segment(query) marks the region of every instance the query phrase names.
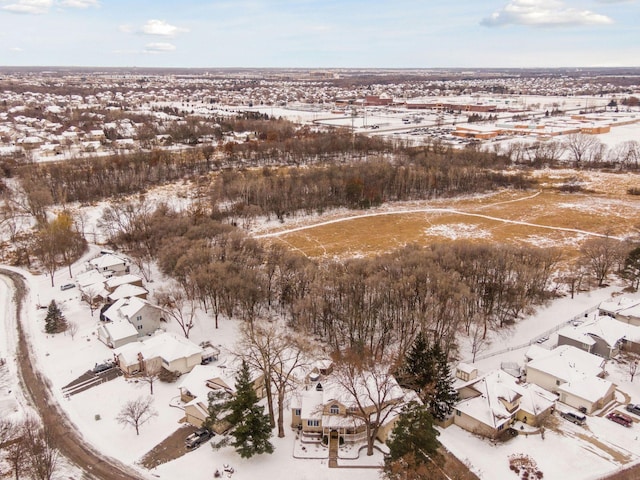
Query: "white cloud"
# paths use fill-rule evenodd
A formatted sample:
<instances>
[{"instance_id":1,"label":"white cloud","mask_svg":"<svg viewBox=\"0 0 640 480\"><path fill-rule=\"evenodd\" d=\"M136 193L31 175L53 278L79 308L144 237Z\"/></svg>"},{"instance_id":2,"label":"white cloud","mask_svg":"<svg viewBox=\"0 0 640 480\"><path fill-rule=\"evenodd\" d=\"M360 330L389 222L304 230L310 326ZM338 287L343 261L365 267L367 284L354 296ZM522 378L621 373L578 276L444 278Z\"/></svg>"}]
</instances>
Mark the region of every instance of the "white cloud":
<instances>
[{"instance_id":1,"label":"white cloud","mask_svg":"<svg viewBox=\"0 0 640 480\"><path fill-rule=\"evenodd\" d=\"M168 24L165 20L150 19L142 28L142 33L149 35L172 37L179 33L184 32L188 32L188 29L178 27Z\"/></svg>"},{"instance_id":2,"label":"white cloud","mask_svg":"<svg viewBox=\"0 0 640 480\"><path fill-rule=\"evenodd\" d=\"M64 7L79 8L83 9L90 7L97 7L100 5L98 0L60 0L59 4Z\"/></svg>"},{"instance_id":3,"label":"white cloud","mask_svg":"<svg viewBox=\"0 0 640 480\"><path fill-rule=\"evenodd\" d=\"M3 10L13 13L22 14L43 14L48 12L53 3L53 0L19 0L2 7Z\"/></svg>"},{"instance_id":4,"label":"white cloud","mask_svg":"<svg viewBox=\"0 0 640 480\"><path fill-rule=\"evenodd\" d=\"M149 43L145 45L145 53L165 53L175 51L176 47L172 44L164 42L157 42L153 43Z\"/></svg>"},{"instance_id":5,"label":"white cloud","mask_svg":"<svg viewBox=\"0 0 640 480\"><path fill-rule=\"evenodd\" d=\"M24 50L20 47L11 47L9 50L13 52L21 52Z\"/></svg>"},{"instance_id":6,"label":"white cloud","mask_svg":"<svg viewBox=\"0 0 640 480\"><path fill-rule=\"evenodd\" d=\"M614 23L612 18L586 10L580 10L566 6L563 1L557 0L513 0L504 7L481 21L482 25L489 26L518 25L541 26L566 26L589 25L602 25Z\"/></svg>"}]
</instances>

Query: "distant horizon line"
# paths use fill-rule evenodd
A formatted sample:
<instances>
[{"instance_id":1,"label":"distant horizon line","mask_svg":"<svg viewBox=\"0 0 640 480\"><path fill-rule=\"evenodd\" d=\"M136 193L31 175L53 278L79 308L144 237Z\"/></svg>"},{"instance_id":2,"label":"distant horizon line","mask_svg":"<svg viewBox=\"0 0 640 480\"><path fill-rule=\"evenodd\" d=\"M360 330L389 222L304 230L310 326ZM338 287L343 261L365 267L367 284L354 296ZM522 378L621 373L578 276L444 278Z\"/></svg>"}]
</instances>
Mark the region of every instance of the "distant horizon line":
<instances>
[{"instance_id":1,"label":"distant horizon line","mask_svg":"<svg viewBox=\"0 0 640 480\"><path fill-rule=\"evenodd\" d=\"M189 70L245 70L250 71L260 70L283 71L499 71L564 70L580 71L599 70L640 70L640 65L636 66L573 66L551 67L547 66L527 67L501 67L497 66L479 67L468 66L450 67L324 67L320 66L314 67L292 67L226 66L193 67L157 66L129 66L69 65L1 65L0 70L35 70L56 69L79 70Z\"/></svg>"}]
</instances>

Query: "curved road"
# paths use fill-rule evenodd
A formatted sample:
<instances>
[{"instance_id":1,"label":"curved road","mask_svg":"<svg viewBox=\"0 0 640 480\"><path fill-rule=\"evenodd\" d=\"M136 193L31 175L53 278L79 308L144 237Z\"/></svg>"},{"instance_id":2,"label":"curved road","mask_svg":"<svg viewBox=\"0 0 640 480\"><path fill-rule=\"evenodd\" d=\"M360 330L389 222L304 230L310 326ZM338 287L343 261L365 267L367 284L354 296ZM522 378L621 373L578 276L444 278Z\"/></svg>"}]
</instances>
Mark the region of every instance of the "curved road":
<instances>
[{"instance_id":1,"label":"curved road","mask_svg":"<svg viewBox=\"0 0 640 480\"><path fill-rule=\"evenodd\" d=\"M103 456L85 441L53 397L48 380L40 375L33 367L31 350L22 327L22 318L24 303L28 292L28 288L24 277L17 273L6 269L0 269L0 274L13 284L15 293L13 300L16 311L15 320L18 336L16 351L16 357L21 386L25 396L37 411L43 422L50 430L54 445L59 451L61 455L84 471L84 478L103 480L140 480L144 477L132 469L112 458Z\"/></svg>"}]
</instances>

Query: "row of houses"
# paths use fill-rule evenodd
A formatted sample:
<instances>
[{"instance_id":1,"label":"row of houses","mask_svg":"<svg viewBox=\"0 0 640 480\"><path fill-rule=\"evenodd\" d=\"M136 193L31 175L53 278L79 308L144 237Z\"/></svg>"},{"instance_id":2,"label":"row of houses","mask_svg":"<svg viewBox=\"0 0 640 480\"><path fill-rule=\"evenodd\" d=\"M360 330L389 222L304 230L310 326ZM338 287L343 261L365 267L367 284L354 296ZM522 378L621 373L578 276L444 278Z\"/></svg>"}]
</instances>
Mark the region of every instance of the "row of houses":
<instances>
[{"instance_id":1,"label":"row of houses","mask_svg":"<svg viewBox=\"0 0 640 480\"><path fill-rule=\"evenodd\" d=\"M616 385L606 379L606 361L624 352L640 353L640 299L621 296L602 302L594 316L583 321L574 321L573 324L558 331L558 346L550 350L534 344L525 353L524 375L508 373L504 370L496 370L480 375L474 366L462 363L456 368L456 386L460 400L453 416L445 425L455 424L466 430L492 438L499 436L516 420L535 427L540 426L546 417L554 411L557 402L589 414L601 409L614 400Z\"/></svg>"},{"instance_id":2,"label":"row of houses","mask_svg":"<svg viewBox=\"0 0 640 480\"><path fill-rule=\"evenodd\" d=\"M356 399L337 381L333 373L333 365L331 361L325 360L316 362L307 369L299 368L293 382L295 386L290 402L292 418L291 428L297 431L303 442L319 442L330 437L336 437L342 442L351 442L362 441L366 434L366 428L361 409L371 416L380 405L369 393L375 391L373 373L363 372L359 380L362 385L360 397ZM228 398L235 394L234 386L234 378L239 366L237 361L227 359L218 365L195 366L180 384L179 391L185 414L185 421L200 428L208 416L209 398ZM387 388L382 408L388 410L389 415L382 415L384 421L377 432L377 439L383 442L388 438L402 406L411 398L415 398L406 394L393 377L385 378ZM266 397L265 380L261 372L252 371L252 380L254 388L259 398ZM217 433L222 433L229 425L222 423L212 426Z\"/></svg>"},{"instance_id":3,"label":"row of houses","mask_svg":"<svg viewBox=\"0 0 640 480\"><path fill-rule=\"evenodd\" d=\"M210 344L198 345L181 336L163 331L164 313L160 307L151 303L147 298L149 292L144 287L142 278L131 273L128 260L109 251L104 251L99 255L88 262L86 271L76 277L76 282L81 293L82 298L94 308L100 305L100 321L97 331L98 339L113 350L114 360L121 370L127 375L133 375L164 370L180 375L190 372L194 366L211 361L220 351Z\"/></svg>"},{"instance_id":4,"label":"row of houses","mask_svg":"<svg viewBox=\"0 0 640 480\"><path fill-rule=\"evenodd\" d=\"M551 351L534 344L526 351L525 376L516 377L503 370L495 370L482 375L472 366L461 363L456 372L456 388L460 399L453 416L444 426L454 424L470 432L492 438L501 436L516 420L534 427L540 427L546 418L555 410L557 402L589 414L604 407L614 399L616 385L605 379L605 359L569 345L559 346Z\"/></svg>"}]
</instances>

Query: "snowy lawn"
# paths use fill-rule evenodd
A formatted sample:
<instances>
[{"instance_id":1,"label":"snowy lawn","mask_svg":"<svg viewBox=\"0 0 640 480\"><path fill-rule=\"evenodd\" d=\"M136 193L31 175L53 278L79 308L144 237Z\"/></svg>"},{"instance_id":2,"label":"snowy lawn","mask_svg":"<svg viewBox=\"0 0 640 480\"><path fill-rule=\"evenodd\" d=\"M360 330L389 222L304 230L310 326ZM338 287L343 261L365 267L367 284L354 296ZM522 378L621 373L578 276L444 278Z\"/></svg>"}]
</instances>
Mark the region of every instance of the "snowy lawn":
<instances>
[{"instance_id":1,"label":"snowy lawn","mask_svg":"<svg viewBox=\"0 0 640 480\"><path fill-rule=\"evenodd\" d=\"M68 271L62 270L56 274L56 287L50 287L50 279L43 276L29 276L31 294L25 313L26 329L37 356L37 367L50 379L54 395L87 440L99 450L128 464L135 465L143 455L180 427L184 415L177 400L179 381L170 385L157 381L154 385L153 405L158 414L141 427L139 437L132 427L119 424L115 419L124 402L149 394L149 385L120 377L70 397L63 395L62 387L95 365L112 357L111 350L99 341L94 333L98 323L98 312L91 316L87 305L80 302L77 288L61 292L58 286L69 281ZM546 478L592 479L640 459L640 417L630 430L601 417L589 416L586 427L578 427L554 415L555 427L547 429L544 440L538 434L522 435L500 445L478 438L454 426L441 431L440 441L470 467L482 478L495 480L516 478L509 468L509 455L523 453L531 455ZM288 430L285 439L272 438L275 454L243 459L230 447L215 451L204 445L178 459L149 471L138 468L147 478L181 479L187 471L190 479L211 479L214 471L227 465L234 468L233 479L271 478L372 480L380 477L379 468L345 469L329 469L327 447L311 444L301 445L295 438L295 432ZM611 287L557 300L516 325L495 335L480 355L486 355L512 345L523 344L595 306L620 288ZM191 333L191 340L197 343L207 339L222 349L220 360L208 366L213 375L234 348L239 323L222 318L216 331L212 320L202 314ZM43 333L45 309L37 308L37 304L46 305L55 298L68 319L78 325L78 332L73 340L69 334L47 335ZM640 404L640 378L632 383L622 366L610 361L607 367L608 379L618 384L620 391L616 396L622 404L629 398ZM339 465L376 467L382 464L383 455L378 451L370 458L355 445L340 448ZM504 360L523 364L525 348L479 360L476 366L483 372L499 367ZM17 399L5 393L16 385L7 380L0 396L3 413L16 409ZM468 345L462 344L461 358L468 358ZM179 332L177 324L166 324L167 330ZM287 404L285 424L290 424L290 412ZM82 271L82 264L74 268L74 275ZM11 342L4 336L3 342L9 348ZM547 342L551 345L556 341L553 335Z\"/></svg>"}]
</instances>

